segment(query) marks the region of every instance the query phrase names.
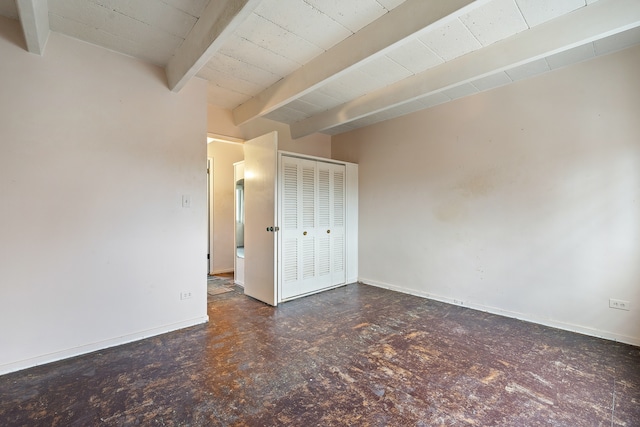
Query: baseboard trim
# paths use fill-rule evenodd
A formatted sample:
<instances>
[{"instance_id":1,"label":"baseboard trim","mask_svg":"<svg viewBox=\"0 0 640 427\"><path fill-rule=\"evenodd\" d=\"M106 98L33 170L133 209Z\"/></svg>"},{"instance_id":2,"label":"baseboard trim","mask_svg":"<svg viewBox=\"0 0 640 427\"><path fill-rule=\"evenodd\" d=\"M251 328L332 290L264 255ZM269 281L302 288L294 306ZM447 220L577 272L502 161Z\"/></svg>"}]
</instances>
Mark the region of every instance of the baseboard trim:
<instances>
[{"instance_id":1,"label":"baseboard trim","mask_svg":"<svg viewBox=\"0 0 640 427\"><path fill-rule=\"evenodd\" d=\"M551 319L541 318L531 314L515 312L485 305L465 302L463 303L456 299L418 291L387 283L365 278L359 278L359 282L363 284L395 291L437 301L498 315L528 322L581 334L636 346L640 346L640 339L610 332L562 322L555 321Z\"/></svg>"},{"instance_id":2,"label":"baseboard trim","mask_svg":"<svg viewBox=\"0 0 640 427\"><path fill-rule=\"evenodd\" d=\"M6 374L78 356L144 339L185 328L209 322L209 316L204 316L160 327L138 332L115 338L101 341L56 352L7 364L0 366L0 375Z\"/></svg>"},{"instance_id":3,"label":"baseboard trim","mask_svg":"<svg viewBox=\"0 0 640 427\"><path fill-rule=\"evenodd\" d=\"M209 275L223 274L226 273L232 273L234 272L234 268L228 268L226 269L219 269L209 273Z\"/></svg>"}]
</instances>

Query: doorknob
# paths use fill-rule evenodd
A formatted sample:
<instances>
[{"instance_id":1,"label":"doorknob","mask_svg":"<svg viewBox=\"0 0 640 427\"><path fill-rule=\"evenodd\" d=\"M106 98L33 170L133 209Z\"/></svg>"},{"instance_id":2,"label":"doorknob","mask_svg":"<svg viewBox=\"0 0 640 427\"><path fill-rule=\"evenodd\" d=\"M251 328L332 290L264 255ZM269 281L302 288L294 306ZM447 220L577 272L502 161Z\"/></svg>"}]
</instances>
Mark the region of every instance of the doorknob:
<instances>
[{"instance_id":1,"label":"doorknob","mask_svg":"<svg viewBox=\"0 0 640 427\"><path fill-rule=\"evenodd\" d=\"M305 237L307 235L307 231L304 231L303 234Z\"/></svg>"},{"instance_id":2,"label":"doorknob","mask_svg":"<svg viewBox=\"0 0 640 427\"><path fill-rule=\"evenodd\" d=\"M330 230L327 230L327 234L330 234Z\"/></svg>"}]
</instances>

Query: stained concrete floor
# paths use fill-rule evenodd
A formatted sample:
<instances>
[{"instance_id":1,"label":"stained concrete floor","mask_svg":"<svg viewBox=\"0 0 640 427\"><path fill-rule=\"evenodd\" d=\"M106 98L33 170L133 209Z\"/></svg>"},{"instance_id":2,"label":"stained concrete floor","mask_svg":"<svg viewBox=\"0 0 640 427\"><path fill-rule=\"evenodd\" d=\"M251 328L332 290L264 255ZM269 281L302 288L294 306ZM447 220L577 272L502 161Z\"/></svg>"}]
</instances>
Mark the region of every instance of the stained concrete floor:
<instances>
[{"instance_id":1,"label":"stained concrete floor","mask_svg":"<svg viewBox=\"0 0 640 427\"><path fill-rule=\"evenodd\" d=\"M242 292L242 288L234 284L233 274L222 274L218 275L208 276L207 283L207 299L210 303L218 294L234 291Z\"/></svg>"},{"instance_id":2,"label":"stained concrete floor","mask_svg":"<svg viewBox=\"0 0 640 427\"><path fill-rule=\"evenodd\" d=\"M162 425L233 426L640 426L640 348L593 338L363 285L356 284L293 301L272 308L242 295L238 290L215 294L208 305L210 323L126 345L0 377L0 426L101 426Z\"/></svg>"}]
</instances>

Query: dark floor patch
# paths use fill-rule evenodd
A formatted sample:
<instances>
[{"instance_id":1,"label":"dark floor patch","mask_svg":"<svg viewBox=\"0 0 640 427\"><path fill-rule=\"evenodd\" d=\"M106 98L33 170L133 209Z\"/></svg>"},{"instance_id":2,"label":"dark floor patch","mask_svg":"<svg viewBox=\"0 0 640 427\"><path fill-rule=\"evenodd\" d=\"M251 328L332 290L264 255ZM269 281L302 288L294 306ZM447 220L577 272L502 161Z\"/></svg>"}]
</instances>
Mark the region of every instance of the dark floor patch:
<instances>
[{"instance_id":1,"label":"dark floor patch","mask_svg":"<svg viewBox=\"0 0 640 427\"><path fill-rule=\"evenodd\" d=\"M207 288L208 300L211 301L211 297L236 290L238 287L234 283L233 277L216 275L214 276L208 276L207 284Z\"/></svg>"},{"instance_id":2,"label":"dark floor patch","mask_svg":"<svg viewBox=\"0 0 640 427\"><path fill-rule=\"evenodd\" d=\"M209 323L107 350L18 372L0 377L0 426L178 425L219 426L640 426L640 348L598 339L362 285L355 284L271 307L233 291L218 295L208 306Z\"/></svg>"}]
</instances>

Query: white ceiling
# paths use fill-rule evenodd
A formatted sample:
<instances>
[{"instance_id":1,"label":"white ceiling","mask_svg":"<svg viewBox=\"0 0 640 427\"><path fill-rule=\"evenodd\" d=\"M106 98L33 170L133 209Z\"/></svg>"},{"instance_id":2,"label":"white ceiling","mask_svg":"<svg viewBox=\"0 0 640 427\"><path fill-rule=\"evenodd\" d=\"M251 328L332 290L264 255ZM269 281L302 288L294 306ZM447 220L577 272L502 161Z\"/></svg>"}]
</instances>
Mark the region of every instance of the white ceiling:
<instances>
[{"instance_id":1,"label":"white ceiling","mask_svg":"<svg viewBox=\"0 0 640 427\"><path fill-rule=\"evenodd\" d=\"M49 31L58 32L165 67L170 89L176 91L195 75L209 81L208 97L210 104L233 110L237 125L260 116L289 124L294 138L318 131L335 134L385 120L542 73L640 43L640 0L211 0L0 0L0 15L21 20L29 50L40 54Z\"/></svg>"}]
</instances>

